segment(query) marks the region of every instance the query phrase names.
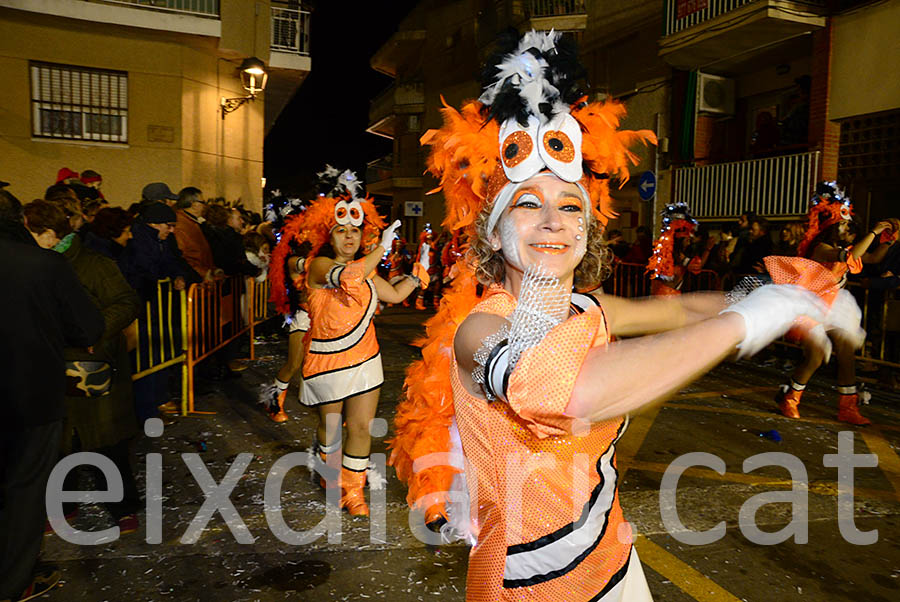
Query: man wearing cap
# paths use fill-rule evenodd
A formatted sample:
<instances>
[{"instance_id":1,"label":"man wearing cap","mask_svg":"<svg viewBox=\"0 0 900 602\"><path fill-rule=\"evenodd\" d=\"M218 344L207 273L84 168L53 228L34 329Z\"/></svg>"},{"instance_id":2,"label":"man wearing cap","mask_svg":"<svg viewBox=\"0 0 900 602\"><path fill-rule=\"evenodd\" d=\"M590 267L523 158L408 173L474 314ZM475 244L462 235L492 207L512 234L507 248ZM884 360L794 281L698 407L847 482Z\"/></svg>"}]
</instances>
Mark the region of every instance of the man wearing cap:
<instances>
[{"instance_id":1,"label":"man wearing cap","mask_svg":"<svg viewBox=\"0 0 900 602\"><path fill-rule=\"evenodd\" d=\"M131 228L133 237L124 254L121 264L124 276L145 301L155 296L156 284L159 279L174 278L176 290L183 290L186 283L201 281L199 277L184 260L172 236L177 222L175 211L162 202L150 202L145 205L140 215Z\"/></svg>"},{"instance_id":2,"label":"man wearing cap","mask_svg":"<svg viewBox=\"0 0 900 602\"><path fill-rule=\"evenodd\" d=\"M142 204L147 204L153 202L161 202L171 206L178 198L164 182L155 182L146 185L142 190L141 196L142 198Z\"/></svg>"},{"instance_id":3,"label":"man wearing cap","mask_svg":"<svg viewBox=\"0 0 900 602\"><path fill-rule=\"evenodd\" d=\"M137 291L143 302L149 302L154 305L151 311L151 315L168 314L168 308L158 308L157 281L166 278L173 278L175 290L184 290L187 284L201 280L184 260L172 236L176 223L175 211L163 202L146 202L140 215L132 226L132 237L120 260L120 268L131 286ZM134 395L135 409L140 425L147 419L158 416L158 405L168 402L167 371L163 370L144 377L134 382ZM138 328L146 332L147 326L145 319L146 312L142 312ZM141 347L142 357L148 357L149 350ZM154 349L160 349L158 342L154 341ZM171 309L178 312L176 303ZM163 296L163 302L167 304L167 298Z\"/></svg>"}]
</instances>

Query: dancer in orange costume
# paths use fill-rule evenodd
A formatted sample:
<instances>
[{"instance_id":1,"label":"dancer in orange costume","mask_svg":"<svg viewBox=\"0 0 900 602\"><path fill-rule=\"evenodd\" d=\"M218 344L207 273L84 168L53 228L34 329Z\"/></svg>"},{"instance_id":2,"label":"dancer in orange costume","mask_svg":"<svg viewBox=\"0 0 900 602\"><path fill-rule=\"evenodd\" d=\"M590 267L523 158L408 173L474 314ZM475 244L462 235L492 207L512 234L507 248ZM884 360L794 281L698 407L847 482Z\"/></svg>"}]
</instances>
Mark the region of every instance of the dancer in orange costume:
<instances>
[{"instance_id":1,"label":"dancer in orange costume","mask_svg":"<svg viewBox=\"0 0 900 602\"><path fill-rule=\"evenodd\" d=\"M627 180L629 161L637 162L627 146L655 140L651 132L616 131L625 109L616 102L587 104L575 88L576 51L555 33L531 32L519 40L503 40L484 94L458 111L445 106L443 129L427 132L422 141L431 146L428 169L440 179L448 211L444 227L466 230L470 258L443 299L437 315L427 322L421 360L410 368L396 418L391 463L409 487L408 503L425 514L427 524L448 537L462 537L473 545L468 567L467 600L644 601L651 598L618 501L615 447L628 422L626 415L675 391L735 350L750 355L785 331L796 316L808 314L822 320L821 302L812 294L795 287L766 286L726 309L721 293L635 300L572 291L596 289L608 260L600 235L610 213L609 177ZM610 336L673 330L663 334L608 343ZM655 379L639 377L646 365L654 365Z\"/></svg>"},{"instance_id":2,"label":"dancer in orange costume","mask_svg":"<svg viewBox=\"0 0 900 602\"><path fill-rule=\"evenodd\" d=\"M405 271L407 262L411 258L405 247L405 241L401 238L397 238L393 241L391 250L381 264L386 272L386 278L389 283L394 284L406 277ZM409 306L408 298L403 300L402 304L405 308ZM390 306L393 304L386 304Z\"/></svg>"},{"instance_id":3,"label":"dancer in orange costume","mask_svg":"<svg viewBox=\"0 0 900 602\"><path fill-rule=\"evenodd\" d=\"M440 276L440 266L438 261L437 252L434 245L434 238L432 229L430 224L426 224L420 235L416 261L420 263L427 263L429 266L428 273L430 280L430 286L432 293L432 303L434 307L438 307L440 296L440 288L442 283ZM415 308L418 310L425 310L426 308L424 299L427 289L423 289L416 295ZM427 256L424 261L422 259Z\"/></svg>"},{"instance_id":4,"label":"dancer in orange costume","mask_svg":"<svg viewBox=\"0 0 900 602\"><path fill-rule=\"evenodd\" d=\"M320 196L297 220L298 239L308 242L311 248L298 282L306 287L311 328L306 336L301 403L317 409L319 417L316 440L317 454L311 454L314 460L329 465L329 459L341 458L340 480L325 483L326 487L341 485L340 504L353 515L369 515L363 491L366 479L374 489L383 485L383 479L369 467L370 444L369 425L375 414L383 378L381 357L372 321L379 298L392 303L400 302L420 286L427 286L427 266L415 265L412 275L393 285L373 273L390 246L400 225L399 220L384 230L378 242L367 255L361 251L361 244L384 225L372 201L357 196L361 185L349 169L338 177L342 197ZM341 446L341 425L345 420L347 428L346 442Z\"/></svg>"},{"instance_id":5,"label":"dancer in orange costume","mask_svg":"<svg viewBox=\"0 0 900 602\"><path fill-rule=\"evenodd\" d=\"M304 210L305 206L297 200L284 198L278 195L267 205L265 213L266 221L271 224L279 240L272 254L268 276L270 284L270 298L277 310L283 315L289 332L288 345L288 358L279 370L272 384L261 387L260 400L270 419L277 423L285 423L289 418L284 409L290 381L299 370L303 361L303 338L309 327L309 318L305 305L305 297L299 278L303 271L303 263L309 251L309 245L298 241L298 223L292 218Z\"/></svg>"},{"instance_id":6,"label":"dancer in orange costume","mask_svg":"<svg viewBox=\"0 0 900 602\"><path fill-rule=\"evenodd\" d=\"M681 294L681 287L685 275L688 271L699 272L699 258L686 257L685 248L691 241L691 237L697 226L697 222L691 215L686 203L674 203L666 206L662 213L662 231L659 239L654 242L653 253L648 263L647 270L650 274L651 282L651 294L660 296Z\"/></svg>"},{"instance_id":7,"label":"dancer in orange costume","mask_svg":"<svg viewBox=\"0 0 900 602\"><path fill-rule=\"evenodd\" d=\"M811 202L806 234L798 247L798 257L769 257L764 260L774 282L803 285L819 294L828 304L853 309L855 305L849 292L843 289L846 283L847 273L859 273L862 268L862 258L872 243L884 231L893 228L888 220L880 222L860 240L855 241L850 226L853 211L850 201L833 181L819 184ZM871 424L859 411L859 403L868 401L868 393L859 389L856 383L855 366L855 350L862 346L866 334L860 327L861 315L855 317L855 328L831 331L829 334L837 360L839 398L837 420L860 426ZM799 332L794 336L801 339L804 352L803 360L795 369L789 384L783 385L775 398L783 415L792 418L800 418L798 406L809 380L821 364L828 361L830 349L812 343L814 338Z\"/></svg>"},{"instance_id":8,"label":"dancer in orange costume","mask_svg":"<svg viewBox=\"0 0 900 602\"><path fill-rule=\"evenodd\" d=\"M448 241L441 250L442 282L442 287L448 286L456 276L458 272L457 262L463 257L463 250L461 244L459 231L454 231Z\"/></svg>"}]
</instances>

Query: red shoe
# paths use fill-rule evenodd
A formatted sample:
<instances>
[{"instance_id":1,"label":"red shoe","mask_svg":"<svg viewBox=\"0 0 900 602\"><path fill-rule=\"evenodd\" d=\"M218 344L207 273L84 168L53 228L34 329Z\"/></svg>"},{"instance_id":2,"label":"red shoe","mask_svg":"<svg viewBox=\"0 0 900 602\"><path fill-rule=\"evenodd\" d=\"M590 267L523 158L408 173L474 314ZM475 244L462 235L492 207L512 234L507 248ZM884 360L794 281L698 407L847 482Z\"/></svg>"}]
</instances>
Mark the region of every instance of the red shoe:
<instances>
[{"instance_id":1,"label":"red shoe","mask_svg":"<svg viewBox=\"0 0 900 602\"><path fill-rule=\"evenodd\" d=\"M858 406L859 400L859 394L841 395L839 398L839 408L837 416L837 420L847 423L859 426L871 425L871 421L860 414Z\"/></svg>"},{"instance_id":2,"label":"red shoe","mask_svg":"<svg viewBox=\"0 0 900 602\"><path fill-rule=\"evenodd\" d=\"M369 508L365 500L364 491L364 486L366 482L366 471L356 472L342 467L341 472L341 495L340 504L341 508L346 508L351 516L369 516Z\"/></svg>"},{"instance_id":3,"label":"red shoe","mask_svg":"<svg viewBox=\"0 0 900 602\"><path fill-rule=\"evenodd\" d=\"M137 531L139 527L139 521L136 514L129 514L122 517L117 521L121 536L122 535L133 533Z\"/></svg>"},{"instance_id":4,"label":"red shoe","mask_svg":"<svg viewBox=\"0 0 900 602\"><path fill-rule=\"evenodd\" d=\"M800 418L798 407L803 391L798 391L786 385L782 385L782 390L777 393L775 400L778 404L781 412L784 416L795 419Z\"/></svg>"}]
</instances>

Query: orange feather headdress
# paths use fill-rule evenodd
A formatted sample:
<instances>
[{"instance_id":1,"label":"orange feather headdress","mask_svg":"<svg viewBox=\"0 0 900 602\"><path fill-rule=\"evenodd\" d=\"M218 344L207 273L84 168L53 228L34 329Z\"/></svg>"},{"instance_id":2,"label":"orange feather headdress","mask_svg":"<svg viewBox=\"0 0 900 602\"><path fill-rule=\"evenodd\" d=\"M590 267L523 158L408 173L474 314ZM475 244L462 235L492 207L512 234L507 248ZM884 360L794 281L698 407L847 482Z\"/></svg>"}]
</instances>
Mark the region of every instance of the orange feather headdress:
<instances>
[{"instance_id":1,"label":"orange feather headdress","mask_svg":"<svg viewBox=\"0 0 900 602\"><path fill-rule=\"evenodd\" d=\"M797 255L802 257L810 250L809 246L818 235L832 225L844 220L851 220L853 213L853 207L849 199L837 185L835 181L821 183L817 186L816 191L810 202L810 207L807 214L807 230L797 249Z\"/></svg>"},{"instance_id":2,"label":"orange feather headdress","mask_svg":"<svg viewBox=\"0 0 900 602\"><path fill-rule=\"evenodd\" d=\"M666 280L674 278L674 247L676 238L691 236L699 223L690 214L687 204L681 202L667 205L662 212L662 227L660 237L654 242L653 253L648 262L647 270L652 278L657 278Z\"/></svg>"},{"instance_id":3,"label":"orange feather headdress","mask_svg":"<svg viewBox=\"0 0 900 602\"><path fill-rule=\"evenodd\" d=\"M279 242L272 253L269 272L271 287L270 299L281 313L288 314L297 310L295 302L291 302L291 290L303 289L305 278L302 274L298 282L290 282L285 263L288 257L296 255L300 247L307 243L310 250L306 256L308 261L318 254L322 246L330 240L331 232L336 225L350 225L362 228L362 241L366 241L379 234L386 224L370 198L356 197L362 185L350 169L340 173L328 165L325 171L318 174L321 178L335 175L337 180L329 194L320 196L309 204L306 210L287 219Z\"/></svg>"},{"instance_id":4,"label":"orange feather headdress","mask_svg":"<svg viewBox=\"0 0 900 602\"><path fill-rule=\"evenodd\" d=\"M492 79L479 100L466 102L458 112L443 100L443 128L426 132L420 142L431 147L426 169L441 181L431 193L443 190L447 211L443 225L453 230L470 227L480 211L500 198L507 201L513 186L547 169L562 179L578 184L589 199L594 217L604 225L615 215L609 193L609 179L615 177L623 184L629 178L628 163L637 164L638 158L628 147L656 142L656 136L649 130L621 131L617 129L626 112L623 104L615 101L588 103L575 86L575 80L582 70L577 63L577 53L564 42L559 33L531 31L519 40L511 53L502 54L487 75Z\"/></svg>"}]
</instances>

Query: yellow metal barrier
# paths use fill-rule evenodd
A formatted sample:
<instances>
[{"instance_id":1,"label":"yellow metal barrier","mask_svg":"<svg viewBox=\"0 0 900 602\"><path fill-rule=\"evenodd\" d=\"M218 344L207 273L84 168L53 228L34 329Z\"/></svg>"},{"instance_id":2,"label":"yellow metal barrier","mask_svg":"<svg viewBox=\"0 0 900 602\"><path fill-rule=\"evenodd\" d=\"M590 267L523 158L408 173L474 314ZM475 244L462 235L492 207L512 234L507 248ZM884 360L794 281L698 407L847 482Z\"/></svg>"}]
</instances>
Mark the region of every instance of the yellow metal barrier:
<instances>
[{"instance_id":1,"label":"yellow metal barrier","mask_svg":"<svg viewBox=\"0 0 900 602\"><path fill-rule=\"evenodd\" d=\"M182 404L184 410L184 401L188 395L188 385L186 359L187 355L184 343L187 338L187 308L185 291L175 291L173 280L167 278L157 282L156 298L146 302L144 311L137 321L137 343L135 347L135 366L131 381L136 381L144 377L174 365L182 364ZM173 309L178 314L173 316Z\"/></svg>"},{"instance_id":2,"label":"yellow metal barrier","mask_svg":"<svg viewBox=\"0 0 900 602\"><path fill-rule=\"evenodd\" d=\"M250 359L255 359L255 326L271 317L268 302L268 281L258 283L252 278L233 276L194 284L188 290L186 303L185 370L185 395L182 402L182 414L215 414L196 410L194 402L194 369L197 364L247 332L250 337Z\"/></svg>"},{"instance_id":3,"label":"yellow metal barrier","mask_svg":"<svg viewBox=\"0 0 900 602\"><path fill-rule=\"evenodd\" d=\"M132 376L133 381L178 363L184 362L186 356L183 343L186 337L186 307L184 291L175 291L172 279L158 280L156 298L146 302L143 315L138 318L137 341L135 352L135 370ZM173 308L176 308L178 315L173 317Z\"/></svg>"},{"instance_id":4,"label":"yellow metal barrier","mask_svg":"<svg viewBox=\"0 0 900 602\"><path fill-rule=\"evenodd\" d=\"M268 279L258 282L253 278L248 278L247 283L247 288L252 293L248 295L247 306L251 312L248 314L249 328L249 335L251 340L250 351L250 360L255 359L255 326L267 320L273 316L269 302L270 287Z\"/></svg>"}]
</instances>

